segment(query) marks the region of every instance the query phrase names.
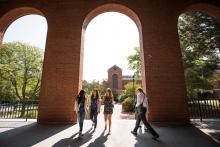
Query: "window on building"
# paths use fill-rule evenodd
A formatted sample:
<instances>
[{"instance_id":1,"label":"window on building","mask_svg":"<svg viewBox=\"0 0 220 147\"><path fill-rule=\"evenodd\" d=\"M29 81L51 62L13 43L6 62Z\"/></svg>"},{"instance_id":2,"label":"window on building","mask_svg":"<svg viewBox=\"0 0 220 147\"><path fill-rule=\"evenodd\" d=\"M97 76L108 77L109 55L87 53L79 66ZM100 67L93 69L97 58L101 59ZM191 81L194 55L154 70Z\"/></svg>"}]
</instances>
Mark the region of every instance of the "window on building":
<instances>
[{"instance_id":1,"label":"window on building","mask_svg":"<svg viewBox=\"0 0 220 147\"><path fill-rule=\"evenodd\" d=\"M113 76L112 74L112 88L114 89L118 89L118 77L115 73Z\"/></svg>"}]
</instances>

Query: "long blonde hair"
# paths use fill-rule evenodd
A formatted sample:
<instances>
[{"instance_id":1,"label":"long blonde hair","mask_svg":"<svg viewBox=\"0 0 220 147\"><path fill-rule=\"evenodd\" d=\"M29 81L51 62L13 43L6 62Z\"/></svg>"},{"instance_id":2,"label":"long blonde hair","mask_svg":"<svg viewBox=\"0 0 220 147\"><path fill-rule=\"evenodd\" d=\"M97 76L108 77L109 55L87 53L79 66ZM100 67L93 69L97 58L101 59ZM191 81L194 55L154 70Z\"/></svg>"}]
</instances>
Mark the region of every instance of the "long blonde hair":
<instances>
[{"instance_id":1,"label":"long blonde hair","mask_svg":"<svg viewBox=\"0 0 220 147\"><path fill-rule=\"evenodd\" d=\"M109 88L107 88L105 95L105 96L109 96L109 97L113 98L112 90Z\"/></svg>"}]
</instances>

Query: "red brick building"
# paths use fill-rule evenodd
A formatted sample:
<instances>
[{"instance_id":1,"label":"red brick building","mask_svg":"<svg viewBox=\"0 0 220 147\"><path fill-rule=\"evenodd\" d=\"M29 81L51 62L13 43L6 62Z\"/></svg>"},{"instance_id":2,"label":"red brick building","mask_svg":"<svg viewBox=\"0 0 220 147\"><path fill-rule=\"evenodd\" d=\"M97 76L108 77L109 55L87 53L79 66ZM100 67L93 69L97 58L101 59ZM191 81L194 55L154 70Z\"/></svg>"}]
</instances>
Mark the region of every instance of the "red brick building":
<instances>
[{"instance_id":1,"label":"red brick building","mask_svg":"<svg viewBox=\"0 0 220 147\"><path fill-rule=\"evenodd\" d=\"M120 94L124 88L125 85L130 82L133 82L133 77L132 75L122 75L122 69L116 65L112 66L112 67L108 69L108 87L110 88L118 94ZM134 81L136 83L141 84L141 80L137 80L139 81Z\"/></svg>"}]
</instances>

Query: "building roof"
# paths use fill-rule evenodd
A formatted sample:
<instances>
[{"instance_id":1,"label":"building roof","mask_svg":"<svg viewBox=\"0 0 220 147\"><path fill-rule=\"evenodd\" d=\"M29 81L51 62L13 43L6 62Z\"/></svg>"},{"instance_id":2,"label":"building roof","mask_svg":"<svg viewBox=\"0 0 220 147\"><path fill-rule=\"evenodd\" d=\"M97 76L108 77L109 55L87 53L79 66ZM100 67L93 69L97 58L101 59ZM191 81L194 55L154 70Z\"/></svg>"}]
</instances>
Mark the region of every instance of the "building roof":
<instances>
[{"instance_id":1,"label":"building roof","mask_svg":"<svg viewBox=\"0 0 220 147\"><path fill-rule=\"evenodd\" d=\"M119 69L122 70L119 66L115 65L114 65L108 69L108 71L113 68L115 69Z\"/></svg>"}]
</instances>

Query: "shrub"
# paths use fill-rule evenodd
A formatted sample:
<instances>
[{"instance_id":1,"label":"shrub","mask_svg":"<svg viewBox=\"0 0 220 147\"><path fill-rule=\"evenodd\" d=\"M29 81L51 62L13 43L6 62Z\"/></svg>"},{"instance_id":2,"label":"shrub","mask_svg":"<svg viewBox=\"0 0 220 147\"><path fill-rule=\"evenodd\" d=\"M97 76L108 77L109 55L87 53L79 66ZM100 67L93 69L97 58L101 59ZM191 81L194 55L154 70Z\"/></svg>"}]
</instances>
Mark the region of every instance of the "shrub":
<instances>
[{"instance_id":1,"label":"shrub","mask_svg":"<svg viewBox=\"0 0 220 147\"><path fill-rule=\"evenodd\" d=\"M122 104L122 110L126 112L133 112L135 107L135 102L134 98L130 97L129 97L125 99Z\"/></svg>"},{"instance_id":2,"label":"shrub","mask_svg":"<svg viewBox=\"0 0 220 147\"><path fill-rule=\"evenodd\" d=\"M128 96L124 94L121 95L119 100L121 101L119 102L123 102L126 98L127 100Z\"/></svg>"},{"instance_id":3,"label":"shrub","mask_svg":"<svg viewBox=\"0 0 220 147\"><path fill-rule=\"evenodd\" d=\"M127 83L124 87L126 89L123 91L124 95L127 95L129 97L133 97L135 94L135 89L136 89L142 85L138 84L134 84L134 86L132 82Z\"/></svg>"}]
</instances>

